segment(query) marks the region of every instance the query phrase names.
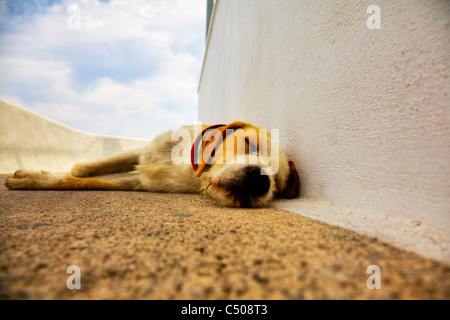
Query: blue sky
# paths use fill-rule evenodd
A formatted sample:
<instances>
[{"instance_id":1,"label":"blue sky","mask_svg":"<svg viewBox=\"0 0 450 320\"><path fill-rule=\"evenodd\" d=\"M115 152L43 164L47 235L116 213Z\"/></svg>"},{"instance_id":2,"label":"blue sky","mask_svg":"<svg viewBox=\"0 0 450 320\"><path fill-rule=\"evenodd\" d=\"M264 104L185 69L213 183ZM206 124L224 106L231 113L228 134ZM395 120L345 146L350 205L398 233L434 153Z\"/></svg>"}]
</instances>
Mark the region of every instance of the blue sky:
<instances>
[{"instance_id":1,"label":"blue sky","mask_svg":"<svg viewBox=\"0 0 450 320\"><path fill-rule=\"evenodd\" d=\"M205 46L206 0L36 0L0 0L0 98L11 102L76 129L98 134L150 139L162 131L195 122L197 117L197 89ZM68 8L75 5L79 10L78 18L80 29L68 28L75 15Z\"/></svg>"}]
</instances>

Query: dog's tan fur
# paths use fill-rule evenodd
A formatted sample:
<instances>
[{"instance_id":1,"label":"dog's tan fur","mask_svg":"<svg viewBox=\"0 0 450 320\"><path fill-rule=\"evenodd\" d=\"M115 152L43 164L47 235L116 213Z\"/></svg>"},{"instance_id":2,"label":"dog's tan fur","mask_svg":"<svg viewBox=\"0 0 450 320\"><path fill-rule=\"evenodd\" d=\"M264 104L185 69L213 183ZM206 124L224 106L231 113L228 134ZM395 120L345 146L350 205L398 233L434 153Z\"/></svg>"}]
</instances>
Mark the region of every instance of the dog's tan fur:
<instances>
[{"instance_id":1,"label":"dog's tan fur","mask_svg":"<svg viewBox=\"0 0 450 320\"><path fill-rule=\"evenodd\" d=\"M272 143L270 134L250 124L241 122L235 122L223 128L238 129L224 139L221 145L215 151L213 161L209 166L204 162L208 159L201 159L198 169L194 171L190 162L190 152L182 150L183 163L175 164L171 157L174 149L180 141L173 140L173 131L163 133L150 142L146 147L121 153L98 161L78 164L73 167L70 173L33 172L22 170L17 170L13 176L7 178L5 184L9 189L18 189L87 190L91 189L100 190L135 190L155 192L182 193L197 193L206 192L208 196L214 199L220 204L226 206L243 206L260 207L265 206L277 195L284 193L291 197L298 195L298 177L295 167L280 150L277 154L271 154ZM231 197L228 188L229 184L241 181L244 169L249 163L264 169L270 181L270 186L265 194L252 198L250 203L243 203L239 197ZM267 163L263 161L261 152L249 153L249 144L252 140L257 142L267 135L268 140L263 142L264 154L270 155L271 161L278 161L278 171L274 173ZM208 126L201 127L187 126L180 128L189 132L192 142L196 134ZM236 144L235 141L243 137L247 140L245 146Z\"/></svg>"}]
</instances>

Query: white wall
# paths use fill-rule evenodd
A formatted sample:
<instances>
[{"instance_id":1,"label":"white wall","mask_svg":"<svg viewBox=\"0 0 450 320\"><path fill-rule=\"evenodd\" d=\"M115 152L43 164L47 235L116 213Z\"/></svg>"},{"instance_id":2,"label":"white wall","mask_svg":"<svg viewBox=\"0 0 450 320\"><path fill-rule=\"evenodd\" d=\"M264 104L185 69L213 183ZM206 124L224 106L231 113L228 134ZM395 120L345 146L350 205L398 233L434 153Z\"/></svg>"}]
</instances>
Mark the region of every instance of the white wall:
<instances>
[{"instance_id":1,"label":"white wall","mask_svg":"<svg viewBox=\"0 0 450 320\"><path fill-rule=\"evenodd\" d=\"M59 171L68 172L76 162L95 160L116 153L126 150L144 146L148 141L136 139L119 138L102 136L86 133L69 128L0 99L0 173L12 173L19 169Z\"/></svg>"},{"instance_id":2,"label":"white wall","mask_svg":"<svg viewBox=\"0 0 450 320\"><path fill-rule=\"evenodd\" d=\"M443 0L314 1L304 0L223 0L217 2L211 27L199 89L199 120L205 123L219 123L237 120L248 121L265 129L279 128L282 147L298 167L301 180L301 196L408 220L447 230L450 226L450 2ZM369 30L365 23L370 16L366 11L370 4L377 4L381 10L381 30Z\"/></svg>"}]
</instances>

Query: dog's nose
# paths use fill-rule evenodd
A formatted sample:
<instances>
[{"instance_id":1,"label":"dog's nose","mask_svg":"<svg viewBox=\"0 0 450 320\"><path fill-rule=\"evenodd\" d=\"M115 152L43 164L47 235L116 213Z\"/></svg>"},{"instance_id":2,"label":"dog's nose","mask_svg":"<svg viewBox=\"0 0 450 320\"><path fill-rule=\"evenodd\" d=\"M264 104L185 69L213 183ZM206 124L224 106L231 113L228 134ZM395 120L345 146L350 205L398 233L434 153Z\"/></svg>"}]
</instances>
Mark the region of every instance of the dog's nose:
<instances>
[{"instance_id":1,"label":"dog's nose","mask_svg":"<svg viewBox=\"0 0 450 320\"><path fill-rule=\"evenodd\" d=\"M261 172L263 169L257 166L248 166L244 168L244 183L243 187L250 196L257 197L265 194L269 191L270 187L270 182L269 177Z\"/></svg>"}]
</instances>

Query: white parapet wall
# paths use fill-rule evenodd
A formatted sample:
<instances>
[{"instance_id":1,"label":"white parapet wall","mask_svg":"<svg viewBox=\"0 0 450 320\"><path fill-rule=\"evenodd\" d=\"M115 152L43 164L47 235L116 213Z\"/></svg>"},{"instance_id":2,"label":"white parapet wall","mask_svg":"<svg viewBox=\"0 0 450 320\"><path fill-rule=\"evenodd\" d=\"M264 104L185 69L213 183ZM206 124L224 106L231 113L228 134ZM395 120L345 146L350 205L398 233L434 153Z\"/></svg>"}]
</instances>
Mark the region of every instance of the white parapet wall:
<instances>
[{"instance_id":1,"label":"white parapet wall","mask_svg":"<svg viewBox=\"0 0 450 320\"><path fill-rule=\"evenodd\" d=\"M378 1L236 0L220 0L215 4L199 88L199 120L209 124L230 122L236 120L247 121L266 129L279 129L281 147L296 164L301 178L301 199L279 202L281 207L362 232L438 260L450 261L450 31L450 2L445 0ZM369 5L377 5L379 12ZM387 221L393 222L389 229Z\"/></svg>"},{"instance_id":2,"label":"white parapet wall","mask_svg":"<svg viewBox=\"0 0 450 320\"><path fill-rule=\"evenodd\" d=\"M68 172L76 162L88 161L97 159L127 150L141 147L149 142L145 140L110 137L90 134L75 130L0 99L0 173L9 174L19 169L56 171L57 172Z\"/></svg>"}]
</instances>

